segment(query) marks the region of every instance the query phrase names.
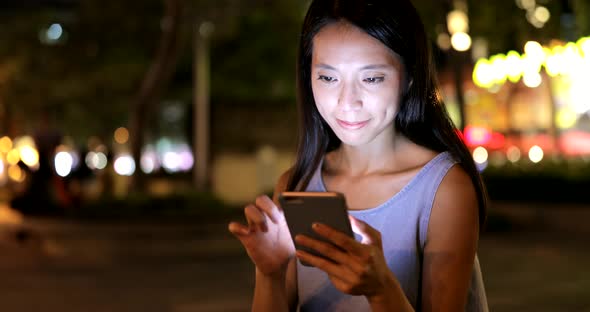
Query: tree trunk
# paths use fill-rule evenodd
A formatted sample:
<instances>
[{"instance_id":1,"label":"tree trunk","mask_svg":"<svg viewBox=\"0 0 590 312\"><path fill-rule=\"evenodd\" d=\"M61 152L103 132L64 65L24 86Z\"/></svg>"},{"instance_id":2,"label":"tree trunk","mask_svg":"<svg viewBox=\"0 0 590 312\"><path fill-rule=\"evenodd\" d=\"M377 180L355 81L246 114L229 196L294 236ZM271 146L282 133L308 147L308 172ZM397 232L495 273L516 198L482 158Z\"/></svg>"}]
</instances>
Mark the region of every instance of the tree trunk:
<instances>
[{"instance_id":1,"label":"tree trunk","mask_svg":"<svg viewBox=\"0 0 590 312\"><path fill-rule=\"evenodd\" d=\"M177 63L179 53L182 43L181 35L182 25L183 0L163 0L165 7L165 14L162 21L162 32L160 37L160 41L157 53L144 78L138 94L131 108L129 124L130 142L132 155L136 165L136 170L131 181L130 190L135 192L144 190L146 182L145 174L141 171L140 166L141 150L144 144L145 138L145 129L151 113L155 105L159 102L164 91L169 82L174 71Z\"/></svg>"}]
</instances>

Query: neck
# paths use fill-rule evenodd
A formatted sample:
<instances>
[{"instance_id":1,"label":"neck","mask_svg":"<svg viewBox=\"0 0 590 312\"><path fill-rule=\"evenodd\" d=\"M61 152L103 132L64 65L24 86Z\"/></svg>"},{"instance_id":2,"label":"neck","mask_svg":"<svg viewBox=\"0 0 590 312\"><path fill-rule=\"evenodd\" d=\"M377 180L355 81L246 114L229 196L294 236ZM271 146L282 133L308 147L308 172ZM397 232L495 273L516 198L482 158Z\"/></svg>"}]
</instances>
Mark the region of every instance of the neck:
<instances>
[{"instance_id":1,"label":"neck","mask_svg":"<svg viewBox=\"0 0 590 312\"><path fill-rule=\"evenodd\" d=\"M397 136L391 139L391 144L371 144L360 146L352 146L343 144L334 152L332 161L333 169L349 176L361 176L368 175L379 172L394 170L399 166L401 159L411 144L408 139L402 136Z\"/></svg>"}]
</instances>

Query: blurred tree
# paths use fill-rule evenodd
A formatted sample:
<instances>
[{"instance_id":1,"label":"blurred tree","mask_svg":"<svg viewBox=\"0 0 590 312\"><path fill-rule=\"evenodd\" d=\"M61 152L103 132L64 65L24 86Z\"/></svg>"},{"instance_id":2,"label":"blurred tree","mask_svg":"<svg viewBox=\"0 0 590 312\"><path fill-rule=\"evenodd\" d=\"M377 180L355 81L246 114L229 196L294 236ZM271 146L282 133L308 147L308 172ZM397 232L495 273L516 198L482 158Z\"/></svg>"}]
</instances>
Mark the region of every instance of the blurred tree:
<instances>
[{"instance_id":1,"label":"blurred tree","mask_svg":"<svg viewBox=\"0 0 590 312\"><path fill-rule=\"evenodd\" d=\"M129 107L146 66L154 50L154 43L160 27L161 2L154 0L146 0L139 8L126 2L87 0L68 7L40 7L21 9L4 10L0 19L0 37L3 43L0 47L0 64L12 59L21 65L9 78L8 86L2 88L2 97L5 107L12 112L13 119L21 120L19 132L30 132L36 122L42 107L53 110L62 128L80 144L91 135L97 135L109 141L115 128L124 124L128 114ZM58 41L50 42L42 40L47 34L48 26L59 22L64 32Z\"/></svg>"},{"instance_id":2,"label":"blurred tree","mask_svg":"<svg viewBox=\"0 0 590 312\"><path fill-rule=\"evenodd\" d=\"M181 34L182 29L184 1L180 0L164 0L165 8L164 16L162 19L162 30L159 43L156 54L149 69L145 75L138 94L132 103L129 118L129 127L131 148L131 152L136 164L140 164L141 156L141 152L145 142L146 127L151 113L153 112L155 104L159 103L164 92L176 68L176 64L183 41ZM132 180L132 189L137 190L143 190L144 186L144 175L142 170L136 170Z\"/></svg>"}]
</instances>

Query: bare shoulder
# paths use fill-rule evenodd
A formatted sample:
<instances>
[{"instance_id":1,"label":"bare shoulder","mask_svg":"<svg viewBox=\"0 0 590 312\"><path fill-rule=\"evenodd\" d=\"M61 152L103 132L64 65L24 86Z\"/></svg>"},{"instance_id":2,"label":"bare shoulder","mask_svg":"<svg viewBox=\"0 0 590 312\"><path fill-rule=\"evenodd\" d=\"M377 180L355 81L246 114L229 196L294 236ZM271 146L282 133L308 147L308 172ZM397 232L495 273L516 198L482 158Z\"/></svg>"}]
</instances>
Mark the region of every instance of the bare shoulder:
<instances>
[{"instance_id":1,"label":"bare shoulder","mask_svg":"<svg viewBox=\"0 0 590 312\"><path fill-rule=\"evenodd\" d=\"M436 193L431 213L428 231L428 240L431 241L433 237L445 237L444 233L456 235L477 240L479 230L478 205L478 201L475 188L471 179L467 172L460 165L456 165L451 168L443 179Z\"/></svg>"}]
</instances>

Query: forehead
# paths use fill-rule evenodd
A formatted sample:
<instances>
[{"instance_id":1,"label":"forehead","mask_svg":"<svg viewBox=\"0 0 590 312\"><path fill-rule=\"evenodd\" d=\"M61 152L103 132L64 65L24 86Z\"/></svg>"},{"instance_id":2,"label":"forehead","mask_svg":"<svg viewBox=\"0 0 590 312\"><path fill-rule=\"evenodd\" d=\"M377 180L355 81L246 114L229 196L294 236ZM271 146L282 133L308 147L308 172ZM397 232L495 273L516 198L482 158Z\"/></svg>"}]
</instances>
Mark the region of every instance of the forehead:
<instances>
[{"instance_id":1,"label":"forehead","mask_svg":"<svg viewBox=\"0 0 590 312\"><path fill-rule=\"evenodd\" d=\"M337 22L325 26L314 36L313 41L312 61L315 63L320 62L366 62L381 63L393 65L399 65L401 59L398 54L390 49L377 39L371 36L359 28L346 22Z\"/></svg>"}]
</instances>

